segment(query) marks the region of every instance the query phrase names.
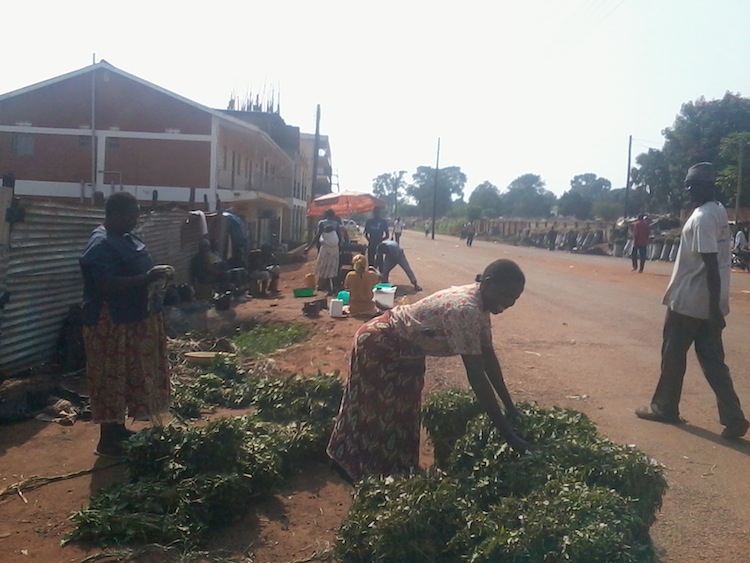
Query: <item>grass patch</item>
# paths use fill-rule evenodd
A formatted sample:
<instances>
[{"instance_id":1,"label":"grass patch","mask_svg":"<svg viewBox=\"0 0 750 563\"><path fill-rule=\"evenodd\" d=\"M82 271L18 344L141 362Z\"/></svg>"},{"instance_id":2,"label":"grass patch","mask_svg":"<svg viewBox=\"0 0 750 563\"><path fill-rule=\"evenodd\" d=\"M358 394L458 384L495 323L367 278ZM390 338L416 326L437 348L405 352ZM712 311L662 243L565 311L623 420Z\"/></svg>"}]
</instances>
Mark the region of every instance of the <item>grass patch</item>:
<instances>
[{"instance_id":1,"label":"grass patch","mask_svg":"<svg viewBox=\"0 0 750 563\"><path fill-rule=\"evenodd\" d=\"M265 355L305 340L310 336L311 330L302 324L296 323L270 323L257 325L247 330L241 330L232 340L239 353L250 356Z\"/></svg>"}]
</instances>

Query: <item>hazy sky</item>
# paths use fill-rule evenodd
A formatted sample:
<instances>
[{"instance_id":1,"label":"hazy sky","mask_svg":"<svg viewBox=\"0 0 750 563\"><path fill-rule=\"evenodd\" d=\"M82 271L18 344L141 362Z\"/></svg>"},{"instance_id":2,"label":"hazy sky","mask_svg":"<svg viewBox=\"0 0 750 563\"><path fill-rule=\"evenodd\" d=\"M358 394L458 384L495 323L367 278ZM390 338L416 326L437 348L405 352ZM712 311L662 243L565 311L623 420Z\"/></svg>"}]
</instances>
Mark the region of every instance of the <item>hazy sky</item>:
<instances>
[{"instance_id":1,"label":"hazy sky","mask_svg":"<svg viewBox=\"0 0 750 563\"><path fill-rule=\"evenodd\" d=\"M6 2L2 10L0 94L90 65L93 57L210 107L225 108L230 95L276 90L281 96L281 114L287 123L314 133L316 103L322 106L321 132L330 136L333 164L341 190L371 191L372 179L383 172L406 170L410 176L420 165L435 166L437 139L441 139L440 166L460 166L468 178L466 194L486 179L502 189L525 172L540 175L556 195L565 192L573 175L589 172L608 178L616 189L626 182L628 136L633 135L633 155L663 146L662 129L672 124L683 103L699 98L716 99L728 91L750 96L750 0L543 0L463 2L409 0L372 2L255 0L198 2L160 0L120 2L39 0L35 2Z\"/></svg>"}]
</instances>

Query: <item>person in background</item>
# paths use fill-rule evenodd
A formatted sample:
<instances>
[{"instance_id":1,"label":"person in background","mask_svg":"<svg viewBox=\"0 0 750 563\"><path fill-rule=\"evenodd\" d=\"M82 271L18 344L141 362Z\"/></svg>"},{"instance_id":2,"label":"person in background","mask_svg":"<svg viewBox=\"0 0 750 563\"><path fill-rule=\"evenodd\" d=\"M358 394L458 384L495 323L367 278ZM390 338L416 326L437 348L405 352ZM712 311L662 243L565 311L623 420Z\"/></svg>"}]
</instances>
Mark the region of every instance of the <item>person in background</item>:
<instances>
[{"instance_id":1,"label":"person in background","mask_svg":"<svg viewBox=\"0 0 750 563\"><path fill-rule=\"evenodd\" d=\"M550 251L554 251L556 247L557 232L555 228L555 224L553 224L547 234L547 246Z\"/></svg>"},{"instance_id":2,"label":"person in background","mask_svg":"<svg viewBox=\"0 0 750 563\"><path fill-rule=\"evenodd\" d=\"M730 256L731 240L726 210L715 198L715 173L712 163L703 162L690 166L685 179L685 187L695 208L682 229L678 253L663 302L667 307L663 330L661 374L649 406L637 409L635 414L640 418L663 423L682 423L679 407L686 368L686 355L693 345L703 373L716 396L720 422L724 427L721 436L728 439L735 439L745 435L750 425L743 412L726 363L721 333L726 326L725 317L729 312Z\"/></svg>"},{"instance_id":3,"label":"person in background","mask_svg":"<svg viewBox=\"0 0 750 563\"><path fill-rule=\"evenodd\" d=\"M212 249L210 241L205 238L201 238L198 243L198 251L191 260L190 267L190 271L191 281L195 287L196 291L196 297L200 300L211 299L215 291L221 293L229 289L229 276L228 278L229 265Z\"/></svg>"},{"instance_id":4,"label":"person in background","mask_svg":"<svg viewBox=\"0 0 750 563\"><path fill-rule=\"evenodd\" d=\"M260 248L250 251L248 255L248 276L251 282L250 293L256 297L265 297L269 294L277 294L279 291L280 271L280 267L277 262L272 246L267 243L263 243Z\"/></svg>"},{"instance_id":5,"label":"person in background","mask_svg":"<svg viewBox=\"0 0 750 563\"><path fill-rule=\"evenodd\" d=\"M650 228L647 215L643 213L638 216L637 220L633 225L632 231L633 241L633 247L631 255L632 263L632 271L638 270L640 274L643 272L646 259L647 248L650 241Z\"/></svg>"},{"instance_id":6,"label":"person in background","mask_svg":"<svg viewBox=\"0 0 750 563\"><path fill-rule=\"evenodd\" d=\"M396 242L400 244L400 240L405 224L400 217L397 217L394 222L393 226L393 230L392 239L396 241Z\"/></svg>"},{"instance_id":7,"label":"person in background","mask_svg":"<svg viewBox=\"0 0 750 563\"><path fill-rule=\"evenodd\" d=\"M426 222L424 227L425 233L425 237L428 237L430 232L430 226L429 222Z\"/></svg>"},{"instance_id":8,"label":"person in background","mask_svg":"<svg viewBox=\"0 0 750 563\"><path fill-rule=\"evenodd\" d=\"M403 249L394 241L382 241L376 249L375 264L380 273L380 279L382 283L388 283L389 275L393 268L399 266L403 269L416 291L421 291L422 289L418 284L415 276L409 264Z\"/></svg>"},{"instance_id":9,"label":"person in background","mask_svg":"<svg viewBox=\"0 0 750 563\"><path fill-rule=\"evenodd\" d=\"M748 251L748 240L746 230L748 226L744 223L738 223L736 232L734 237L733 248L734 252L739 252Z\"/></svg>"},{"instance_id":10,"label":"person in background","mask_svg":"<svg viewBox=\"0 0 750 563\"><path fill-rule=\"evenodd\" d=\"M363 234L368 242L368 264L375 264L375 252L378 245L389 237L389 230L388 221L381 217L382 208L373 208L373 217L367 220L365 223Z\"/></svg>"},{"instance_id":11,"label":"person in background","mask_svg":"<svg viewBox=\"0 0 750 563\"><path fill-rule=\"evenodd\" d=\"M115 192L106 200L104 224L94 229L79 261L83 279L83 333L89 394L93 422L100 425L100 438L94 453L101 456L120 457L124 454L122 444L133 432L125 427L126 415L135 418L147 417L154 423L160 423L160 414L168 410L170 403L170 385L165 326L160 302L151 298L173 274L172 266L154 265L144 243L130 232L136 227L139 216L139 207L136 198L128 192Z\"/></svg>"},{"instance_id":12,"label":"person in background","mask_svg":"<svg viewBox=\"0 0 750 563\"><path fill-rule=\"evenodd\" d=\"M362 325L355 335L351 356L350 371L341 404L326 451L336 467L352 482L371 476L383 476L414 471L419 464L420 420L421 398L424 382L426 356L462 356L468 380L479 402L512 448L523 452L531 446L513 430L512 421L521 417L504 382L500 364L493 348L490 316L511 308L524 290L525 278L517 264L509 260L497 260L490 264L474 283L440 291L410 305L399 305Z\"/></svg>"},{"instance_id":13,"label":"person in background","mask_svg":"<svg viewBox=\"0 0 750 563\"><path fill-rule=\"evenodd\" d=\"M473 224L474 223L468 223L466 226L465 235L466 233L466 245L468 246L472 246L475 235L475 228Z\"/></svg>"},{"instance_id":14,"label":"person in background","mask_svg":"<svg viewBox=\"0 0 750 563\"><path fill-rule=\"evenodd\" d=\"M379 281L379 275L372 269L368 268L366 255L358 254L353 257L352 264L354 269L347 274L344 281L344 289L349 290L349 310L351 315L374 315L377 311L373 298L373 288Z\"/></svg>"},{"instance_id":15,"label":"person in background","mask_svg":"<svg viewBox=\"0 0 750 563\"><path fill-rule=\"evenodd\" d=\"M317 241L318 247L318 253L315 266L315 275L319 291L326 291L328 295L333 295L339 271L340 247L342 238L340 233L341 228L332 209L325 211L325 218L318 223L318 241L312 240L305 249L305 254Z\"/></svg>"},{"instance_id":16,"label":"person in background","mask_svg":"<svg viewBox=\"0 0 750 563\"><path fill-rule=\"evenodd\" d=\"M321 236L325 228L330 225L334 227L338 235L340 240L343 240L343 234L341 233L342 227L340 218L338 218L333 209L327 209L324 213L323 218L318 222L315 233L303 252L307 252L314 244L319 251L321 244Z\"/></svg>"}]
</instances>

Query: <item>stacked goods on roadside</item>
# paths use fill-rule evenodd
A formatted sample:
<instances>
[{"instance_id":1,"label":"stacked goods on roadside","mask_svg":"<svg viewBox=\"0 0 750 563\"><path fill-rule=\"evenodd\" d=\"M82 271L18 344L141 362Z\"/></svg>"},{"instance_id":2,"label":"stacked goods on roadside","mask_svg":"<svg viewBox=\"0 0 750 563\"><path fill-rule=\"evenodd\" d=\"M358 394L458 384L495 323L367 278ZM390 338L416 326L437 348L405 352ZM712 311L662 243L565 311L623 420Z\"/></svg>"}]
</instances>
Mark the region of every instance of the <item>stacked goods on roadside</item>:
<instances>
[{"instance_id":1,"label":"stacked goods on roadside","mask_svg":"<svg viewBox=\"0 0 750 563\"><path fill-rule=\"evenodd\" d=\"M310 461L325 459L325 447L343 392L337 373L283 379L249 374L231 368L225 361L218 362L210 369L225 376L214 375L231 389L232 383L241 386L255 412L251 415L215 419L202 426L177 422L140 431L126 442L128 481L103 490L93 498L89 507L71 515L77 527L66 541L83 540L106 546L155 544L175 546L188 550L202 544L208 531L227 525L251 511L254 499L274 492L291 473L307 467Z\"/></svg>"},{"instance_id":2,"label":"stacked goods on roadside","mask_svg":"<svg viewBox=\"0 0 750 563\"><path fill-rule=\"evenodd\" d=\"M518 432L532 444L532 451L521 455L512 450L483 413L468 419L476 406L470 392L452 391L431 396L424 406L424 423L436 447L436 466L423 474L404 477L366 480L358 487L350 514L338 533L337 555L343 562L382 561L488 562L493 561L594 561L643 562L656 560L649 532L667 486L662 467L634 447L617 445L598 433L593 423L583 413L559 408L545 409L532 405L518 405L523 417L515 423ZM449 456L437 449L453 443Z\"/></svg>"}]
</instances>

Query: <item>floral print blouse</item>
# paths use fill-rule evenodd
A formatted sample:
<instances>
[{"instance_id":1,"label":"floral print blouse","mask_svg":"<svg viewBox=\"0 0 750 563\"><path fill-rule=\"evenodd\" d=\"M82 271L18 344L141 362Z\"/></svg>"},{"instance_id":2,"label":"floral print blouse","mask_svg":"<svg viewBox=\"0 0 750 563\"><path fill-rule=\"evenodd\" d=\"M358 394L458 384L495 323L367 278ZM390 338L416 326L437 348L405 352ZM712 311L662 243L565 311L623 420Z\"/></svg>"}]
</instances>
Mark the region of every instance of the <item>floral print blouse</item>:
<instances>
[{"instance_id":1,"label":"floral print blouse","mask_svg":"<svg viewBox=\"0 0 750 563\"><path fill-rule=\"evenodd\" d=\"M483 346L492 347L490 312L482 310L479 283L470 285L458 286L439 291L412 304L395 307L391 312L391 323L395 332L412 345L423 351L426 356L480 355Z\"/></svg>"}]
</instances>

